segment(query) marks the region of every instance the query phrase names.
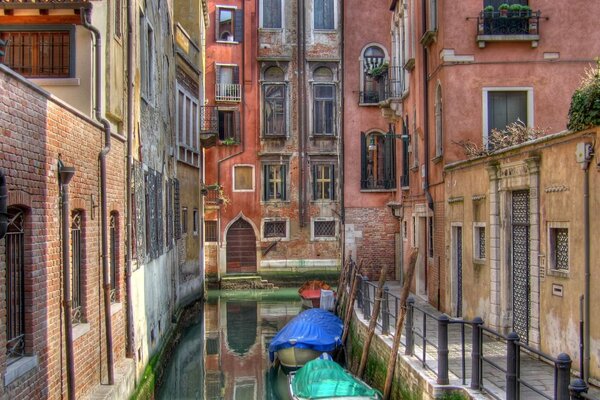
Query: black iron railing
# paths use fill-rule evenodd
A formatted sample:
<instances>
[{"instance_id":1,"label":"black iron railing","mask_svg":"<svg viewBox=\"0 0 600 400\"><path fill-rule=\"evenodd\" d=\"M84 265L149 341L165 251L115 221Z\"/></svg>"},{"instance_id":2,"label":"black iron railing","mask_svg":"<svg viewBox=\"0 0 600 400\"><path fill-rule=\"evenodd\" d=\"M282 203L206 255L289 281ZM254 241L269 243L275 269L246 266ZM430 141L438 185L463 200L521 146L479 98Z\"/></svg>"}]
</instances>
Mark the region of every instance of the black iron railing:
<instances>
[{"instance_id":1,"label":"black iron railing","mask_svg":"<svg viewBox=\"0 0 600 400\"><path fill-rule=\"evenodd\" d=\"M200 106L200 134L218 134L219 130L218 115L218 111L216 106Z\"/></svg>"},{"instance_id":2,"label":"black iron railing","mask_svg":"<svg viewBox=\"0 0 600 400\"><path fill-rule=\"evenodd\" d=\"M540 11L507 11L506 13L502 11L482 11L478 17L478 35L539 35L539 29Z\"/></svg>"},{"instance_id":3,"label":"black iron railing","mask_svg":"<svg viewBox=\"0 0 600 400\"><path fill-rule=\"evenodd\" d=\"M383 82L384 86L385 99L394 99L401 98L405 90L405 79L404 68L397 66L393 66L388 68L388 74L386 78Z\"/></svg>"}]
</instances>

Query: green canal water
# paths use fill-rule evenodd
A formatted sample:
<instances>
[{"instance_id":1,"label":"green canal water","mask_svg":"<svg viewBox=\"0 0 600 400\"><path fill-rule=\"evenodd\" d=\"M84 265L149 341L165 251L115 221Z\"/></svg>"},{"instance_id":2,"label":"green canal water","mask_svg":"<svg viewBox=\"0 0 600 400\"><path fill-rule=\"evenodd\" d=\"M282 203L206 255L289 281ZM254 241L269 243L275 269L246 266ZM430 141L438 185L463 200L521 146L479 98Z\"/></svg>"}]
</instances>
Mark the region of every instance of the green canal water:
<instances>
[{"instance_id":1,"label":"green canal water","mask_svg":"<svg viewBox=\"0 0 600 400\"><path fill-rule=\"evenodd\" d=\"M288 288L275 291L209 291L202 311L182 333L181 340L174 351L162 384L158 392L158 399L255 400L287 400L287 377L281 372L270 368L267 349L271 340L284 325L301 311L301 303L296 289Z\"/></svg>"}]
</instances>

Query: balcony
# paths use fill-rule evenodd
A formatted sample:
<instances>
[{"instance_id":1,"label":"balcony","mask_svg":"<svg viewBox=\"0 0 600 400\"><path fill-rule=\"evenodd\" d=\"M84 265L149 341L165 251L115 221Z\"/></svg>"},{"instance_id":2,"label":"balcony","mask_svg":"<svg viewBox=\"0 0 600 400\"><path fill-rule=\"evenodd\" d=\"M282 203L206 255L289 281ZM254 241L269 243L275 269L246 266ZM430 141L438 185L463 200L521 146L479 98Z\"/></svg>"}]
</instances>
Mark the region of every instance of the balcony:
<instances>
[{"instance_id":1,"label":"balcony","mask_svg":"<svg viewBox=\"0 0 600 400\"><path fill-rule=\"evenodd\" d=\"M539 24L541 11L521 11L482 11L477 19L478 27L477 40L480 48L484 48L487 42L510 42L527 41L531 42L531 47L537 47L539 39Z\"/></svg>"},{"instance_id":2,"label":"balcony","mask_svg":"<svg viewBox=\"0 0 600 400\"><path fill-rule=\"evenodd\" d=\"M89 0L0 0L0 9L69 9L90 8L92 5Z\"/></svg>"},{"instance_id":3,"label":"balcony","mask_svg":"<svg viewBox=\"0 0 600 400\"><path fill-rule=\"evenodd\" d=\"M225 83L217 83L215 86L215 100L221 102L241 102L241 84Z\"/></svg>"},{"instance_id":4,"label":"balcony","mask_svg":"<svg viewBox=\"0 0 600 400\"><path fill-rule=\"evenodd\" d=\"M218 115L217 106L200 106L200 139L202 143L203 147L208 148L214 146L217 142L219 130Z\"/></svg>"}]
</instances>

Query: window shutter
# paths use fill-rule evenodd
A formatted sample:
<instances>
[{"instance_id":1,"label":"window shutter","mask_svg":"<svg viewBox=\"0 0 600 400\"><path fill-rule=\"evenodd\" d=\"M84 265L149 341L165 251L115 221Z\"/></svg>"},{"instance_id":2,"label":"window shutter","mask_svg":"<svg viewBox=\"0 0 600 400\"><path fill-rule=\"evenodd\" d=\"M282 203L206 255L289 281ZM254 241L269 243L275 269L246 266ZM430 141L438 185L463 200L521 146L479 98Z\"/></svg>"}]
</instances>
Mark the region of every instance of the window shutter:
<instances>
[{"instance_id":1,"label":"window shutter","mask_svg":"<svg viewBox=\"0 0 600 400\"><path fill-rule=\"evenodd\" d=\"M238 84L240 83L239 70L239 65L238 67L237 65L233 67L233 75L232 80L233 78L233 84Z\"/></svg>"},{"instance_id":2,"label":"window shutter","mask_svg":"<svg viewBox=\"0 0 600 400\"><path fill-rule=\"evenodd\" d=\"M221 82L221 66L217 65L215 66L216 82L218 84L222 83Z\"/></svg>"},{"instance_id":3,"label":"window shutter","mask_svg":"<svg viewBox=\"0 0 600 400\"><path fill-rule=\"evenodd\" d=\"M268 192L269 183L268 180L268 165L263 165L263 180L262 178L263 186L263 200L265 200L265 201L269 199Z\"/></svg>"},{"instance_id":4,"label":"window shutter","mask_svg":"<svg viewBox=\"0 0 600 400\"><path fill-rule=\"evenodd\" d=\"M281 200L287 200L287 165L282 165L281 167L282 187L282 193Z\"/></svg>"},{"instance_id":5,"label":"window shutter","mask_svg":"<svg viewBox=\"0 0 600 400\"><path fill-rule=\"evenodd\" d=\"M241 135L240 130L241 132L240 115L240 111L235 111L234 114L234 137L236 141L236 142L241 143Z\"/></svg>"},{"instance_id":6,"label":"window shutter","mask_svg":"<svg viewBox=\"0 0 600 400\"><path fill-rule=\"evenodd\" d=\"M361 132L361 136L360 140L361 144L361 189L362 189L366 188L367 176L367 164L366 141L366 136L364 132Z\"/></svg>"},{"instance_id":7,"label":"window shutter","mask_svg":"<svg viewBox=\"0 0 600 400\"><path fill-rule=\"evenodd\" d=\"M384 160L384 185L386 189L393 188L395 187L395 145L393 137L389 137L383 136Z\"/></svg>"},{"instance_id":8,"label":"window shutter","mask_svg":"<svg viewBox=\"0 0 600 400\"><path fill-rule=\"evenodd\" d=\"M318 176L318 165L313 165L312 169L313 171L313 200L317 200L318 198L318 184L317 180Z\"/></svg>"},{"instance_id":9,"label":"window shutter","mask_svg":"<svg viewBox=\"0 0 600 400\"><path fill-rule=\"evenodd\" d=\"M332 164L330 167L330 178L331 182L330 187L330 200L334 200L336 199L335 192L336 194L335 183L335 166Z\"/></svg>"},{"instance_id":10,"label":"window shutter","mask_svg":"<svg viewBox=\"0 0 600 400\"><path fill-rule=\"evenodd\" d=\"M243 10L235 10L234 23L234 40L237 42L243 42L244 25L244 17Z\"/></svg>"}]
</instances>

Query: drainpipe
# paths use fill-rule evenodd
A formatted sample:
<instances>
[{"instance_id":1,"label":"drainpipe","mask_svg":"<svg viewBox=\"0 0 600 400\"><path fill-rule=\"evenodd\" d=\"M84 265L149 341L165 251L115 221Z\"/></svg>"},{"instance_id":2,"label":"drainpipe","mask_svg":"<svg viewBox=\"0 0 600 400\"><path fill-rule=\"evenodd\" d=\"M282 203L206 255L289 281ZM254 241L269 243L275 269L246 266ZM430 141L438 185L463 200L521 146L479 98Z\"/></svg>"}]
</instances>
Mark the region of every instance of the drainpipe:
<instances>
[{"instance_id":1,"label":"drainpipe","mask_svg":"<svg viewBox=\"0 0 600 400\"><path fill-rule=\"evenodd\" d=\"M299 219L300 227L305 227L305 199L306 195L304 178L305 174L305 133L306 121L304 101L305 101L305 65L304 61L305 51L305 8L303 0L297 0L298 15L297 44L298 81L298 132L299 154L299 179L298 183L299 193Z\"/></svg>"},{"instance_id":2,"label":"drainpipe","mask_svg":"<svg viewBox=\"0 0 600 400\"><path fill-rule=\"evenodd\" d=\"M341 238L341 247L342 251L341 264L342 269L346 259L345 244L345 206L344 187L345 177L344 173L345 163L345 156L344 117L345 113L344 88L345 79L344 81L345 72L344 68L345 28L345 15L344 0L340 4L340 33L342 41L340 52L341 59L340 66L340 108L342 115L340 126L339 140L340 140L339 166L340 196L340 205L341 209L340 222L340 226L344 228L340 234Z\"/></svg>"},{"instance_id":3,"label":"drainpipe","mask_svg":"<svg viewBox=\"0 0 600 400\"><path fill-rule=\"evenodd\" d=\"M62 209L61 217L62 241L63 293L64 322L65 326L65 339L67 371L68 399L71 400L75 399L76 384L75 379L74 356L72 328L72 310L71 287L70 262L70 242L69 219L70 208L69 201L69 184L75 173L75 167L65 167L59 160L59 172L61 193Z\"/></svg>"},{"instance_id":4,"label":"drainpipe","mask_svg":"<svg viewBox=\"0 0 600 400\"><path fill-rule=\"evenodd\" d=\"M126 333L127 337L126 352L126 357L134 359L134 364L136 363L133 321L133 311L131 282L132 260L134 241L132 227L132 218L133 214L132 199L132 180L133 155L134 107L134 46L133 23L134 17L133 0L127 0L127 155L126 178L126 205L127 209L126 222L126 242L127 242L125 283L126 287L127 319Z\"/></svg>"},{"instance_id":5,"label":"drainpipe","mask_svg":"<svg viewBox=\"0 0 600 400\"><path fill-rule=\"evenodd\" d=\"M88 18L90 17L83 7L81 10L81 17L83 26L94 34L95 42L95 69L96 73L95 86L95 117L103 126L105 137L105 145L99 154L100 166L101 206L101 249L104 301L105 326L106 336L108 381L110 386L114 384L114 376L111 310L109 269L108 262L108 252L107 199L107 185L106 158L111 149L111 134L110 123L103 117L102 106L102 76L101 72L102 54L102 44L100 31L89 22Z\"/></svg>"},{"instance_id":6,"label":"drainpipe","mask_svg":"<svg viewBox=\"0 0 600 400\"><path fill-rule=\"evenodd\" d=\"M8 224L7 203L7 198L8 196L7 191L6 180L3 172L0 170L0 239L4 238L7 231Z\"/></svg>"},{"instance_id":7,"label":"drainpipe","mask_svg":"<svg viewBox=\"0 0 600 400\"><path fill-rule=\"evenodd\" d=\"M584 379L586 383L589 382L590 352L590 283L591 276L590 271L590 219L589 196L589 166L592 156L593 150L590 149L588 154L588 146L591 144L585 144L584 156L584 160L581 166L584 172L583 192L584 230L584 271L585 275L584 282L584 361L583 365L584 369Z\"/></svg>"}]
</instances>

